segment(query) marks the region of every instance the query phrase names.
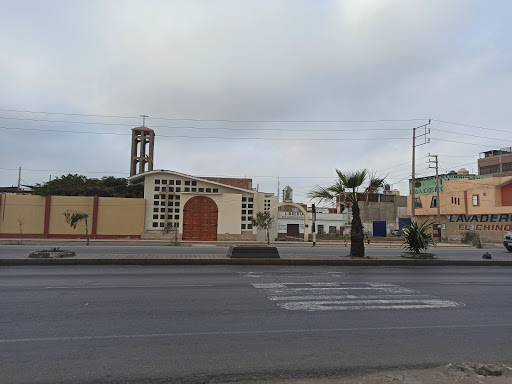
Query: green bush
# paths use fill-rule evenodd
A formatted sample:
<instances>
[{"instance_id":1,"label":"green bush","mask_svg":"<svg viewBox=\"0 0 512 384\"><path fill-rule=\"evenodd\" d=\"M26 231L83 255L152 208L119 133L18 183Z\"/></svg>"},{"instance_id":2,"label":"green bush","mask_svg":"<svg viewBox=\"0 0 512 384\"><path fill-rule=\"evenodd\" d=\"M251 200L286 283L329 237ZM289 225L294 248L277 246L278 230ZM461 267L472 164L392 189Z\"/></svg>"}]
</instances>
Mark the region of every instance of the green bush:
<instances>
[{"instance_id":1,"label":"green bush","mask_svg":"<svg viewBox=\"0 0 512 384\"><path fill-rule=\"evenodd\" d=\"M434 245L433 237L430 232L434 223L427 223L426 221L419 225L417 221L412 221L410 225L403 228L403 235L405 239L403 246L408 250L412 252L418 253L422 250L427 250L430 245Z\"/></svg>"},{"instance_id":2,"label":"green bush","mask_svg":"<svg viewBox=\"0 0 512 384\"><path fill-rule=\"evenodd\" d=\"M478 248L482 248L480 237L480 236L477 232L468 230L463 232L461 242L465 244L470 244L475 247Z\"/></svg>"},{"instance_id":3,"label":"green bush","mask_svg":"<svg viewBox=\"0 0 512 384\"><path fill-rule=\"evenodd\" d=\"M53 248L44 249L37 252L62 252L63 250L59 247L51 247Z\"/></svg>"}]
</instances>

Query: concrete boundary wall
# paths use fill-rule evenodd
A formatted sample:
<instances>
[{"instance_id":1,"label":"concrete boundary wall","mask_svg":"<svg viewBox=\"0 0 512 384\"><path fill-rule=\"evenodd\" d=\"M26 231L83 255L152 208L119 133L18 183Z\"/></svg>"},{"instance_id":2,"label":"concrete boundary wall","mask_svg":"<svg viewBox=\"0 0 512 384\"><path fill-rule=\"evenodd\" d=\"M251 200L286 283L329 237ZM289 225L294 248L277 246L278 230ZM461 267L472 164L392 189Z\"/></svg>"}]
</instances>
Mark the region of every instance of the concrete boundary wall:
<instances>
[{"instance_id":1,"label":"concrete boundary wall","mask_svg":"<svg viewBox=\"0 0 512 384\"><path fill-rule=\"evenodd\" d=\"M7 194L0 194L0 238L7 238L18 239L22 237L26 239L72 239L85 238L85 223L79 223L76 229L71 228L65 221L64 212L68 210L88 213L88 231L91 239L115 239L122 238L139 239L144 231L144 221L145 203L143 199L71 196L42 196Z\"/></svg>"}]
</instances>

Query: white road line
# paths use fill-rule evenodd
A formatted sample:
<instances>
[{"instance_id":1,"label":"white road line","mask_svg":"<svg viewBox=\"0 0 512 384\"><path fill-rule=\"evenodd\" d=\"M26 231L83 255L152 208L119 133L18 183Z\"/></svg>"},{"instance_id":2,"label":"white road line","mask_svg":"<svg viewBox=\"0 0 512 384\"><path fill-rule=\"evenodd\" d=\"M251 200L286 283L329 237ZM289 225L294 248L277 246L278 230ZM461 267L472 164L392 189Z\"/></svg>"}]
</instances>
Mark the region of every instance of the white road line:
<instances>
[{"instance_id":1,"label":"white road line","mask_svg":"<svg viewBox=\"0 0 512 384\"><path fill-rule=\"evenodd\" d=\"M294 296L269 296L270 301L301 300L329 300L358 299L390 299L397 298L395 299L408 298L432 298L432 296L426 295L418 295L414 294L412 295L408 294L400 295L359 295L361 296L352 295L346 294L348 295L316 295Z\"/></svg>"},{"instance_id":2,"label":"white road line","mask_svg":"<svg viewBox=\"0 0 512 384\"><path fill-rule=\"evenodd\" d=\"M385 288L367 287L327 287L323 288L299 288L277 289L267 289L262 291L274 295L278 295L299 294L303 292L306 293L316 294L329 293L343 293L347 291L378 291L390 294L394 293L399 294L412 293L416 293L416 291L404 288L396 287Z\"/></svg>"},{"instance_id":3,"label":"white road line","mask_svg":"<svg viewBox=\"0 0 512 384\"><path fill-rule=\"evenodd\" d=\"M239 272L238 274L242 277L254 278L269 277L275 277L276 275L289 277L290 276L299 277L304 276L305 273L289 271L291 272L273 271L267 271L263 272ZM316 272L308 273L306 277L317 276L322 276L328 278L339 277L343 276L348 273L340 271L338 272Z\"/></svg>"},{"instance_id":4,"label":"white road line","mask_svg":"<svg viewBox=\"0 0 512 384\"><path fill-rule=\"evenodd\" d=\"M278 307L288 310L303 311L359 310L396 309L402 310L407 309L414 309L457 308L465 306L465 304L447 300L442 300L432 295L422 295L417 291L389 283L373 282L302 283L277 283L251 284L256 288L267 294L269 300L277 302Z\"/></svg>"},{"instance_id":5,"label":"white road line","mask_svg":"<svg viewBox=\"0 0 512 384\"><path fill-rule=\"evenodd\" d=\"M312 301L294 302L278 303L278 306L288 310L318 311L337 310L357 310L380 309L403 309L448 308L452 307L454 308L464 306L464 304L458 303L451 301L435 299L412 299L410 300L363 300L351 301L347 300L333 301Z\"/></svg>"},{"instance_id":6,"label":"white road line","mask_svg":"<svg viewBox=\"0 0 512 384\"><path fill-rule=\"evenodd\" d=\"M34 338L0 339L0 343L44 342L59 341L75 341L88 340L121 339L152 338L165 338L195 336L212 336L264 334L284 334L307 333L330 333L351 332L370 332L419 330L454 329L487 328L512 328L512 323L507 323L503 324L465 324L443 325L410 326L396 327L364 327L342 328L299 329L258 330L224 331L226 332L191 332L173 333L149 334L102 335L98 336L91 335L87 336L54 337Z\"/></svg>"},{"instance_id":7,"label":"white road line","mask_svg":"<svg viewBox=\"0 0 512 384\"><path fill-rule=\"evenodd\" d=\"M252 284L255 288L260 289L290 288L295 285L307 285L313 287L329 286L334 287L343 287L348 285L353 286L363 286L359 289L363 288L368 289L368 287L376 288L387 287L394 287L404 289L394 284L371 282L338 282L334 283L300 282L288 282L286 283L254 283Z\"/></svg>"},{"instance_id":8,"label":"white road line","mask_svg":"<svg viewBox=\"0 0 512 384\"><path fill-rule=\"evenodd\" d=\"M111 289L120 288L168 288L191 287L212 287L215 285L204 284L200 285L195 285L122 285L90 286L55 286L45 287L45 289L104 289L113 288Z\"/></svg>"}]
</instances>

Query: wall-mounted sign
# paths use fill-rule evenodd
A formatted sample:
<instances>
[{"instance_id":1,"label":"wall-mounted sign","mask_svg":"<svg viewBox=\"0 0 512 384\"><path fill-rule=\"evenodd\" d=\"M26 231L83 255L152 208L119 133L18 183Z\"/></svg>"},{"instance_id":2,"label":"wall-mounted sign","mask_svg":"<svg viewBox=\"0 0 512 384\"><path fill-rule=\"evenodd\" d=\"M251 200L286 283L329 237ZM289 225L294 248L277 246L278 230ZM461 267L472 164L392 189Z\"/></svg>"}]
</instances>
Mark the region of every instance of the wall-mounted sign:
<instances>
[{"instance_id":1,"label":"wall-mounted sign","mask_svg":"<svg viewBox=\"0 0 512 384\"><path fill-rule=\"evenodd\" d=\"M415 195L419 195L431 193L436 193L436 180L435 176L431 176L433 177L428 177L415 180ZM463 179L478 179L492 177L492 175L439 175L440 192L443 192L443 182L452 180ZM411 179L409 182L409 195L412 191L411 186Z\"/></svg>"},{"instance_id":2,"label":"wall-mounted sign","mask_svg":"<svg viewBox=\"0 0 512 384\"><path fill-rule=\"evenodd\" d=\"M475 223L505 223L512 222L512 214L484 214L480 215L451 215L449 218L449 222Z\"/></svg>"},{"instance_id":3,"label":"wall-mounted sign","mask_svg":"<svg viewBox=\"0 0 512 384\"><path fill-rule=\"evenodd\" d=\"M479 224L475 225L471 224L459 224L458 227L459 230L466 230L487 231L501 231L508 232L512 230L512 226L511 224L503 225L491 225Z\"/></svg>"},{"instance_id":4,"label":"wall-mounted sign","mask_svg":"<svg viewBox=\"0 0 512 384\"><path fill-rule=\"evenodd\" d=\"M507 232L512 230L512 214L484 214L482 215L451 215L449 218L449 222L455 223L459 223L458 228L460 230L492 231L503 231ZM490 224L495 223L497 224Z\"/></svg>"}]
</instances>

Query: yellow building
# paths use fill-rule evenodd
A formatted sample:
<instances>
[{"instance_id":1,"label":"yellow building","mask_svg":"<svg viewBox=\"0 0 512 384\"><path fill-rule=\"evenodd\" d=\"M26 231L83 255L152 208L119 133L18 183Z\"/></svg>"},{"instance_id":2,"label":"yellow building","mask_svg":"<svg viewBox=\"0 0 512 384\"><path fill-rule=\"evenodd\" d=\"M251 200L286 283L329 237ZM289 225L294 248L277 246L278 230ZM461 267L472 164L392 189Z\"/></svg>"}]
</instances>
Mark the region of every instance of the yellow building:
<instances>
[{"instance_id":1,"label":"yellow building","mask_svg":"<svg viewBox=\"0 0 512 384\"><path fill-rule=\"evenodd\" d=\"M492 177L481 179L457 179L443 182L443 189L439 194L441 218L442 237L453 240L460 240L463 232L469 230L478 232L483 241L502 241L505 234L512 230L512 177ZM417 195L415 200L415 213L418 221L437 221L437 196L435 192ZM408 196L408 212L411 213L411 196Z\"/></svg>"}]
</instances>

